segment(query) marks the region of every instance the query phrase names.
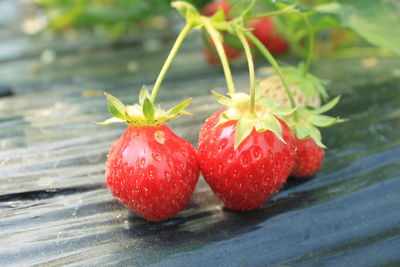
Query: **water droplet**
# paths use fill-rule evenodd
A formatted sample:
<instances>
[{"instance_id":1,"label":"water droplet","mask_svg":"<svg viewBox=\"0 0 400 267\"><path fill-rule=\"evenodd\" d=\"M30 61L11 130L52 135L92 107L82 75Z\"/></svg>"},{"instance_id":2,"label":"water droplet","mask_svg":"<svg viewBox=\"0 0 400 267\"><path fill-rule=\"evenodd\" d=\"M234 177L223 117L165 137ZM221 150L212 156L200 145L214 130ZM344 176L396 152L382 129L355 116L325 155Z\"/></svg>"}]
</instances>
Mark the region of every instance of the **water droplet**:
<instances>
[{"instance_id":1,"label":"water droplet","mask_svg":"<svg viewBox=\"0 0 400 267\"><path fill-rule=\"evenodd\" d=\"M144 168L145 166L146 161L145 158L143 158L139 160L139 166L140 168Z\"/></svg>"},{"instance_id":2,"label":"water droplet","mask_svg":"<svg viewBox=\"0 0 400 267\"><path fill-rule=\"evenodd\" d=\"M223 152L221 151L226 147L227 143L228 142L226 138L222 139L219 143L219 152Z\"/></svg>"}]
</instances>

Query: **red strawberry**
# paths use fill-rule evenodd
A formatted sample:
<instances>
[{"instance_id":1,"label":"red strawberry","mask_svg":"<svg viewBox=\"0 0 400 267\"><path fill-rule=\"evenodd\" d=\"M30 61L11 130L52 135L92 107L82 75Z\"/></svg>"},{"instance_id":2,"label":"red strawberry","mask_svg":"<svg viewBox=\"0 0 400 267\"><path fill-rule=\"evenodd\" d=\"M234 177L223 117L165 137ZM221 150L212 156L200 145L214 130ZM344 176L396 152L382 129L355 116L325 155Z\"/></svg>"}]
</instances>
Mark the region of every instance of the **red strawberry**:
<instances>
[{"instance_id":1,"label":"red strawberry","mask_svg":"<svg viewBox=\"0 0 400 267\"><path fill-rule=\"evenodd\" d=\"M288 43L280 35L275 32L275 27L272 20L268 17L264 18L254 19L250 21L250 27L253 28L252 32L264 45L271 53L276 54L280 54L286 52L288 49Z\"/></svg>"},{"instance_id":2,"label":"red strawberry","mask_svg":"<svg viewBox=\"0 0 400 267\"><path fill-rule=\"evenodd\" d=\"M188 202L193 192L199 176L199 166L195 149L190 143L174 134L165 124L158 126L131 126L125 132L112 146L109 153L106 168L107 184L113 195L122 203L149 221L158 221L163 220L183 210Z\"/></svg>"},{"instance_id":3,"label":"red strawberry","mask_svg":"<svg viewBox=\"0 0 400 267\"><path fill-rule=\"evenodd\" d=\"M223 9L225 16L228 16L228 14L230 10L230 4L225 1L217 1L215 2L211 2L205 5L202 11L202 14L206 16L213 16L219 9Z\"/></svg>"},{"instance_id":4,"label":"red strawberry","mask_svg":"<svg viewBox=\"0 0 400 267\"><path fill-rule=\"evenodd\" d=\"M237 126L237 120L230 120L222 123L215 127L214 126L218 121L217 119L222 111L218 111L209 118L204 125L200 133L198 148L198 154L201 170L205 179L219 199L229 208L237 210L251 210L258 207L277 190L285 182L293 167L295 149L294 140L287 125L283 121L279 121L282 128L282 136L286 143L285 145L272 131L257 132L253 127L251 132L240 144L235 150L235 134Z\"/></svg>"},{"instance_id":5,"label":"red strawberry","mask_svg":"<svg viewBox=\"0 0 400 267\"><path fill-rule=\"evenodd\" d=\"M317 172L323 162L324 156L324 149L318 146L312 138L308 138L304 140L301 140L296 138L297 150L295 165L291 174L296 177L305 177L310 176Z\"/></svg>"},{"instance_id":6,"label":"red strawberry","mask_svg":"<svg viewBox=\"0 0 400 267\"><path fill-rule=\"evenodd\" d=\"M205 122L200 130L199 135L199 143L202 142L210 137L210 133L211 131L217 124L219 120L220 115L225 111L225 108L214 113L208 118L207 118Z\"/></svg>"},{"instance_id":7,"label":"red strawberry","mask_svg":"<svg viewBox=\"0 0 400 267\"><path fill-rule=\"evenodd\" d=\"M132 106L125 106L119 99L107 94L108 100L108 108L114 117L104 121L102 125L121 122L125 123L129 126L121 137L114 143L109 152L106 167L106 173L107 185L114 196L123 204L149 221L158 221L166 219L183 210L189 201L199 177L199 164L194 147L187 141L174 134L164 123L169 120L175 119L181 114L189 114L183 110L189 104L191 99L187 100L167 111L155 107L145 86L139 95L139 103Z\"/></svg>"},{"instance_id":8,"label":"red strawberry","mask_svg":"<svg viewBox=\"0 0 400 267\"><path fill-rule=\"evenodd\" d=\"M323 162L324 156L324 150L325 146L322 142L322 137L320 132L317 127L328 127L338 123L344 122L345 120L328 116L322 114L335 106L339 100L339 97L332 100L320 107L298 107L296 111L299 119L296 120L294 117L286 117L286 119L296 137L295 137L297 149L296 156L295 165L292 172L292 176L297 177L303 177L310 176L317 172Z\"/></svg>"}]
</instances>

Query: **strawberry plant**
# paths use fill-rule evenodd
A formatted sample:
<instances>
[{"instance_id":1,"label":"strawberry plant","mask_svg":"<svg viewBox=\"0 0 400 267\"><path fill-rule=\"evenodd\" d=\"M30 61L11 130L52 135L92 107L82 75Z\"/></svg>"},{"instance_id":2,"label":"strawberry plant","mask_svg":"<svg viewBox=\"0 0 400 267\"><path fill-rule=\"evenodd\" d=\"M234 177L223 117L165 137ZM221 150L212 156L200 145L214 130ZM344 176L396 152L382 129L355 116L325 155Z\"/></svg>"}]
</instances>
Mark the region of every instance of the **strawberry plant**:
<instances>
[{"instance_id":1,"label":"strawberry plant","mask_svg":"<svg viewBox=\"0 0 400 267\"><path fill-rule=\"evenodd\" d=\"M265 13L255 13L255 2L240 2L228 8L220 5L212 6L202 14L188 2L179 1L172 4L186 21L184 26L169 54L150 93L144 86L141 91L138 104L127 106L113 96L107 94L109 112L114 116L100 124L126 123L129 127L110 149L106 165L107 184L114 196L125 205L149 221L163 220L183 210L189 200L201 172L212 190L227 208L238 210L251 210L260 206L285 183L289 176L306 177L315 174L323 163L325 148L319 127L328 127L344 121L340 118L323 115L338 103L339 97L329 100L324 81L309 72L314 56L314 33L312 25L302 9L294 4L287 5L281 9ZM228 91L226 95L212 91L217 102L225 106L207 119L200 131L197 152L190 143L175 135L165 123L187 113L185 109L192 99L188 99L166 111L155 105L156 96L163 80L184 39L191 30L198 30L212 47L223 69ZM271 49L250 25L251 21L288 14L294 14L302 19L307 33L307 53L305 61L295 66L286 65L280 66L271 53ZM230 67L229 56L225 41L227 36L234 38L240 45L247 59L249 75L248 93L236 91ZM268 78L260 81L256 79L253 55L256 49L272 66L275 72Z\"/></svg>"}]
</instances>

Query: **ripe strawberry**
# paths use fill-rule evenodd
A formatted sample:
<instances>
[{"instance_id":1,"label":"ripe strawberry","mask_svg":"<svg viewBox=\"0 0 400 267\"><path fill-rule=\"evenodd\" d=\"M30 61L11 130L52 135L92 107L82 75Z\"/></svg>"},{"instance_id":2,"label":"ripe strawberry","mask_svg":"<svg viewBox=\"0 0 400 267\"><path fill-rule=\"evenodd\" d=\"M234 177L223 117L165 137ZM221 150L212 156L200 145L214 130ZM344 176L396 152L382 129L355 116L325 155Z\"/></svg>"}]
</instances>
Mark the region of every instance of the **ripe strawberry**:
<instances>
[{"instance_id":1,"label":"ripe strawberry","mask_svg":"<svg viewBox=\"0 0 400 267\"><path fill-rule=\"evenodd\" d=\"M205 5L202 11L202 14L206 16L213 16L219 9L223 9L225 16L229 17L230 6L228 2L221 0L223 1L219 1L211 2Z\"/></svg>"},{"instance_id":2,"label":"ripe strawberry","mask_svg":"<svg viewBox=\"0 0 400 267\"><path fill-rule=\"evenodd\" d=\"M272 54L280 54L285 52L288 50L289 46L283 37L276 33L275 28L273 21L267 17L265 18L254 19L250 21L250 28L253 28L252 32L264 45Z\"/></svg>"},{"instance_id":3,"label":"ripe strawberry","mask_svg":"<svg viewBox=\"0 0 400 267\"><path fill-rule=\"evenodd\" d=\"M323 162L324 156L324 149L318 146L312 138L308 138L304 140L296 139L297 151L295 165L291 174L296 177L305 177L310 176L317 172Z\"/></svg>"},{"instance_id":4,"label":"ripe strawberry","mask_svg":"<svg viewBox=\"0 0 400 267\"><path fill-rule=\"evenodd\" d=\"M273 132L267 131L260 133L253 129L249 136L243 141L237 149L234 149L236 125L237 121L231 120L211 129L209 133L210 137L203 140L199 140L198 153L201 170L205 179L213 191L217 196L228 208L238 210L251 210L258 207L285 183L294 165L294 141L288 127L284 122L280 121L282 128L282 135L287 144L285 144L277 138Z\"/></svg>"},{"instance_id":5,"label":"ripe strawberry","mask_svg":"<svg viewBox=\"0 0 400 267\"><path fill-rule=\"evenodd\" d=\"M259 206L276 191L287 179L294 165L295 146L294 139L286 123L278 119L270 112L257 105L259 113L254 121L250 118L249 125L243 126L243 120L248 121L245 110L249 108L241 103L248 103L248 98L241 100L244 94L233 94L232 99L220 101L226 103L232 100L231 108L219 111L210 116L203 126L200 132L198 146L198 156L202 173L205 179L219 199L230 209L241 210L252 210ZM248 131L238 143L238 132ZM281 132L281 138L277 136L276 131ZM229 119L237 116L241 116L237 119ZM286 144L279 139L285 140ZM270 127L269 123L275 125Z\"/></svg>"},{"instance_id":6,"label":"ripe strawberry","mask_svg":"<svg viewBox=\"0 0 400 267\"><path fill-rule=\"evenodd\" d=\"M225 108L214 113L208 118L207 118L199 132L199 139L198 137L199 143L202 142L210 137L210 133L211 131L217 124L219 120L220 116L225 110Z\"/></svg>"},{"instance_id":7,"label":"ripe strawberry","mask_svg":"<svg viewBox=\"0 0 400 267\"><path fill-rule=\"evenodd\" d=\"M286 120L290 126L295 137L297 149L296 156L295 165L292 172L292 176L297 177L304 177L312 175L317 172L323 162L324 156L324 149L326 148L322 142L321 134L317 127L328 127L336 123L344 122L344 120L327 116L321 114L333 108L339 100L339 96L320 107L298 107L296 112L298 117L296 120L293 116L287 116Z\"/></svg>"},{"instance_id":8,"label":"ripe strawberry","mask_svg":"<svg viewBox=\"0 0 400 267\"><path fill-rule=\"evenodd\" d=\"M163 220L183 210L188 202L193 192L199 176L199 166L195 149L190 143L174 134L166 125L158 126L130 126L110 149L106 166L107 185L114 196L122 203L149 221L158 221Z\"/></svg>"},{"instance_id":9,"label":"ripe strawberry","mask_svg":"<svg viewBox=\"0 0 400 267\"><path fill-rule=\"evenodd\" d=\"M109 110L114 117L100 124L108 124L118 122L124 122L129 126L120 138L114 143L109 152L106 167L106 173L107 185L114 196L123 204L144 218L149 221L160 221L172 216L184 209L192 194L199 177L199 164L196 151L190 143L174 134L164 122L175 118L182 114L186 114L184 108L190 103L189 99L167 111L154 107L149 98L149 94L144 87L140 95L140 103L132 106L126 106L120 101L111 95L107 95Z\"/></svg>"}]
</instances>

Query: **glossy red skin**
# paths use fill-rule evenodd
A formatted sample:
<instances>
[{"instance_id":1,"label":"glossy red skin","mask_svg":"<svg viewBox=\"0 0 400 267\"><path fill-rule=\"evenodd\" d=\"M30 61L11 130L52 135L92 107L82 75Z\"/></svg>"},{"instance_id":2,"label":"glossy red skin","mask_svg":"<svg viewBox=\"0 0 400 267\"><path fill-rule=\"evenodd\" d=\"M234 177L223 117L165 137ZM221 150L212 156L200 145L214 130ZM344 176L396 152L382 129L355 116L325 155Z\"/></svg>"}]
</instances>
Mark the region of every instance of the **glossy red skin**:
<instances>
[{"instance_id":1,"label":"glossy red skin","mask_svg":"<svg viewBox=\"0 0 400 267\"><path fill-rule=\"evenodd\" d=\"M193 146L187 141L174 134L165 124L160 126L129 127L110 149L106 165L106 173L107 185L114 196L123 204L144 218L149 221L160 221L168 218L183 210L189 201L199 177L199 165L196 152ZM156 140L155 136L161 137Z\"/></svg>"},{"instance_id":2,"label":"glossy red skin","mask_svg":"<svg viewBox=\"0 0 400 267\"><path fill-rule=\"evenodd\" d=\"M230 10L230 4L224 1L218 1L216 2L211 2L205 5L202 11L202 14L206 16L212 16L221 8L223 9L225 16L229 17L228 16L228 14Z\"/></svg>"},{"instance_id":3,"label":"glossy red skin","mask_svg":"<svg viewBox=\"0 0 400 267\"><path fill-rule=\"evenodd\" d=\"M255 209L261 205L275 192L276 192L287 179L294 165L295 157L295 142L287 125L281 121L283 132L283 137L287 144L285 144L281 141L270 131L259 133L254 130L251 133L240 145L235 151L234 148L234 139L237 121L229 121L215 127L210 127L217 117L214 113L201 129L198 147L198 154L201 170L205 179L213 191L217 196L228 208L242 211ZM208 128L207 132L204 127Z\"/></svg>"},{"instance_id":4,"label":"glossy red skin","mask_svg":"<svg viewBox=\"0 0 400 267\"><path fill-rule=\"evenodd\" d=\"M224 49L228 60L234 60L238 58L240 56L241 52L240 50L233 48L226 44L223 44ZM220 64L220 62L219 58L214 55L210 50L208 47L203 47L203 54L204 54L207 61L211 64L216 66Z\"/></svg>"},{"instance_id":5,"label":"glossy red skin","mask_svg":"<svg viewBox=\"0 0 400 267\"><path fill-rule=\"evenodd\" d=\"M253 29L252 32L264 45L272 54L279 54L283 53L287 51L289 47L287 42L280 35L275 32L273 21L269 18L260 18L258 19L254 19L250 21L250 27Z\"/></svg>"},{"instance_id":6,"label":"glossy red skin","mask_svg":"<svg viewBox=\"0 0 400 267\"><path fill-rule=\"evenodd\" d=\"M292 172L292 176L297 177L305 177L310 176L316 173L321 166L323 162L324 158L324 149L318 146L312 138L308 138L304 140L300 140L296 138L297 150L296 160L294 168Z\"/></svg>"}]
</instances>

